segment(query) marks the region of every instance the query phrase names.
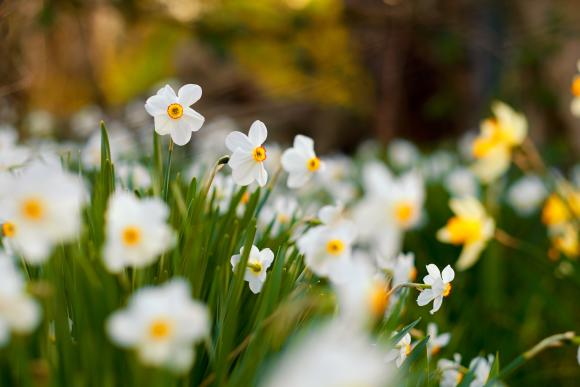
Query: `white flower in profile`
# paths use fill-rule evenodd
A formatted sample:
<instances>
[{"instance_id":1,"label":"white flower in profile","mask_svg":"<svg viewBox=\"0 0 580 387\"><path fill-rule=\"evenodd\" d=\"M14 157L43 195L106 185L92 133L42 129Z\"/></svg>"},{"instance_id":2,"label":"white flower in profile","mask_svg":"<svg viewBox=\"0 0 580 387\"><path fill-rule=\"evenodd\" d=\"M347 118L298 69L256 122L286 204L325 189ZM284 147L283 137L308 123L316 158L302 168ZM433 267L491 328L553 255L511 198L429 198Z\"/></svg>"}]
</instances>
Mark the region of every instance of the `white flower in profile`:
<instances>
[{"instance_id":1,"label":"white flower in profile","mask_svg":"<svg viewBox=\"0 0 580 387\"><path fill-rule=\"evenodd\" d=\"M12 250L23 257L29 263L36 264L44 262L49 256L55 244L70 242L78 236L82 224L81 211L87 199L86 189L82 181L77 176L64 171L59 164L46 164L35 162L26 167L17 174L5 176L7 183L0 186L0 215L4 220L3 228L4 234Z\"/></svg>"},{"instance_id":2,"label":"white flower in profile","mask_svg":"<svg viewBox=\"0 0 580 387\"><path fill-rule=\"evenodd\" d=\"M385 351L375 345L363 331L341 323L341 321L334 320L311 330L291 343L289 349L283 353L281 357L259 385L261 387L331 387L354 386L381 387L390 385L394 370L384 364Z\"/></svg>"},{"instance_id":3,"label":"white flower in profile","mask_svg":"<svg viewBox=\"0 0 580 387\"><path fill-rule=\"evenodd\" d=\"M146 287L138 290L131 298L126 308L115 312L108 319L106 325L108 334L114 343L122 347L136 350L139 358L143 364L165 368L178 372L185 372L190 368L194 360L194 345L208 335L210 331L210 321L208 309L204 304L191 298L189 285L184 279L174 279L158 287Z\"/></svg>"},{"instance_id":4,"label":"white flower in profile","mask_svg":"<svg viewBox=\"0 0 580 387\"><path fill-rule=\"evenodd\" d=\"M427 335L429 336L429 340L427 344L427 353L430 355L435 355L440 352L443 347L447 346L451 338L451 333L446 333L438 334L438 326L434 323L429 323L427 326Z\"/></svg>"},{"instance_id":5,"label":"white flower in profile","mask_svg":"<svg viewBox=\"0 0 580 387\"><path fill-rule=\"evenodd\" d=\"M202 90L200 86L193 84L186 84L179 89L177 95L171 86L167 85L160 89L157 94L148 98L145 104L145 109L154 119L155 131L160 135L170 135L174 143L181 146L186 144L190 141L192 133L199 130L205 121L204 117L190 107L202 97Z\"/></svg>"},{"instance_id":6,"label":"white flower in profile","mask_svg":"<svg viewBox=\"0 0 580 387\"><path fill-rule=\"evenodd\" d=\"M312 177L323 169L324 165L314 151L314 141L309 137L302 135L298 135L294 138L293 147L284 151L281 161L283 169L289 174L287 182L287 186L292 189L301 187L307 183Z\"/></svg>"},{"instance_id":7,"label":"white flower in profile","mask_svg":"<svg viewBox=\"0 0 580 387\"><path fill-rule=\"evenodd\" d=\"M436 237L442 242L457 245L463 245L463 249L456 265L459 270L464 270L474 265L477 261L481 252L485 247L488 241L493 237L495 229L495 222L486 212L481 203L476 199L472 197L465 197L451 199L449 205L455 216L449 219L446 226L439 230Z\"/></svg>"},{"instance_id":8,"label":"white flower in profile","mask_svg":"<svg viewBox=\"0 0 580 387\"><path fill-rule=\"evenodd\" d=\"M397 368L400 368L403 363L412 350L411 337L409 333L406 333L395 345L393 349L388 352L385 358L385 362L390 362L395 361ZM393 336L398 333L394 331Z\"/></svg>"},{"instance_id":9,"label":"white flower in profile","mask_svg":"<svg viewBox=\"0 0 580 387\"><path fill-rule=\"evenodd\" d=\"M547 190L541 179L537 176L533 175L528 175L521 178L512 185L508 191L507 198L509 203L520 216L528 216L537 211L547 196Z\"/></svg>"},{"instance_id":10,"label":"white flower in profile","mask_svg":"<svg viewBox=\"0 0 580 387\"><path fill-rule=\"evenodd\" d=\"M489 354L487 358L483 357L476 357L470 362L469 369L474 375L474 380L470 383L470 387L483 387L487 383L491 369L494 359L494 355Z\"/></svg>"},{"instance_id":11,"label":"white flower in profile","mask_svg":"<svg viewBox=\"0 0 580 387\"><path fill-rule=\"evenodd\" d=\"M267 157L266 149L263 145L267 137L267 129L265 125L262 121L257 120L252 123L248 135L246 135L238 131L231 132L226 138L225 143L227 148L232 152L228 164L232 170L232 176L235 183L242 186L246 186L255 181L261 186L265 186L268 178L268 174L264 166L264 162Z\"/></svg>"},{"instance_id":12,"label":"white flower in profile","mask_svg":"<svg viewBox=\"0 0 580 387\"><path fill-rule=\"evenodd\" d=\"M333 287L335 288L339 306L340 318L349 323L353 323L357 326L366 327L382 319L389 304L389 285L383 273L379 272L376 267L370 264L369 259L353 259L348 264L348 279L338 283L332 282Z\"/></svg>"},{"instance_id":13,"label":"white flower in profile","mask_svg":"<svg viewBox=\"0 0 580 387\"><path fill-rule=\"evenodd\" d=\"M443 302L443 298L449 295L452 287L450 283L453 281L455 274L452 268L448 264L441 273L437 266L433 264L426 265L426 267L429 274L423 278L423 282L430 287L421 291L417 299L417 304L420 306L424 306L433 301L433 307L430 313L433 314L439 310Z\"/></svg>"},{"instance_id":14,"label":"white flower in profile","mask_svg":"<svg viewBox=\"0 0 580 387\"><path fill-rule=\"evenodd\" d=\"M323 277L327 277L336 282L340 282L344 281L348 270L348 264L351 258L352 245L356 237L356 229L353 223L343 218L341 214L342 210L342 205L335 206L326 206L321 209L318 215L323 225L311 229L298 239L297 244L301 253L305 255L305 265L317 275Z\"/></svg>"},{"instance_id":15,"label":"white flower in profile","mask_svg":"<svg viewBox=\"0 0 580 387\"><path fill-rule=\"evenodd\" d=\"M158 256L171 248L175 241L175 236L173 231L167 223L169 212L167 205L159 198L148 198L140 199L131 192L117 191L110 197L106 217L106 242L104 248L104 263L108 270L114 273L121 271L125 267L141 268L154 262Z\"/></svg>"},{"instance_id":16,"label":"white flower in profile","mask_svg":"<svg viewBox=\"0 0 580 387\"><path fill-rule=\"evenodd\" d=\"M267 277L267 271L274 259L274 255L271 249L267 248L260 251L256 246L252 246L248 258L247 265L244 275L244 280L248 282L250 290L255 294L257 294L261 292L263 285ZM242 247L239 254L232 256L231 259L232 270L235 272L238 265L243 254L243 247Z\"/></svg>"},{"instance_id":17,"label":"white flower in profile","mask_svg":"<svg viewBox=\"0 0 580 387\"><path fill-rule=\"evenodd\" d=\"M440 387L455 387L459 385L463 379L464 375L460 370L462 368L461 363L461 355L456 353L453 360L444 359L440 359L437 363L437 369L441 375L440 382Z\"/></svg>"},{"instance_id":18,"label":"white flower in profile","mask_svg":"<svg viewBox=\"0 0 580 387\"><path fill-rule=\"evenodd\" d=\"M402 139L395 139L388 144L387 152L389 161L394 168L398 170L407 170L416 166L420 158L420 154L416 146L412 142Z\"/></svg>"},{"instance_id":19,"label":"white flower in profile","mask_svg":"<svg viewBox=\"0 0 580 387\"><path fill-rule=\"evenodd\" d=\"M23 334L32 332L39 324L41 311L36 301L25 292L25 283L10 257L7 256L0 250L0 347L4 346L10 339L12 332Z\"/></svg>"}]
</instances>

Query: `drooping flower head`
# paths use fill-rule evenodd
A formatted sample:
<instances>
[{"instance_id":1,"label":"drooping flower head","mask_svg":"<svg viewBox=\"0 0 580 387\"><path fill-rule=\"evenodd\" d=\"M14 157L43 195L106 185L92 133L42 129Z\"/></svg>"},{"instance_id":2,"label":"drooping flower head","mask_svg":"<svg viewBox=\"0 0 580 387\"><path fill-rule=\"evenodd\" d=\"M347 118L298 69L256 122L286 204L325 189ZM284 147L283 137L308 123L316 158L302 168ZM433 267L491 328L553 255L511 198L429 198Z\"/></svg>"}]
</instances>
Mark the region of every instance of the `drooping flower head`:
<instances>
[{"instance_id":1,"label":"drooping flower head","mask_svg":"<svg viewBox=\"0 0 580 387\"><path fill-rule=\"evenodd\" d=\"M187 144L191 138L192 132L199 130L205 121L204 117L190 107L201 98L202 90L200 86L193 84L186 84L179 89L177 95L171 86L167 85L158 90L157 94L148 98L145 104L145 109L154 119L155 131L160 135L170 135L174 143L181 146Z\"/></svg>"}]
</instances>

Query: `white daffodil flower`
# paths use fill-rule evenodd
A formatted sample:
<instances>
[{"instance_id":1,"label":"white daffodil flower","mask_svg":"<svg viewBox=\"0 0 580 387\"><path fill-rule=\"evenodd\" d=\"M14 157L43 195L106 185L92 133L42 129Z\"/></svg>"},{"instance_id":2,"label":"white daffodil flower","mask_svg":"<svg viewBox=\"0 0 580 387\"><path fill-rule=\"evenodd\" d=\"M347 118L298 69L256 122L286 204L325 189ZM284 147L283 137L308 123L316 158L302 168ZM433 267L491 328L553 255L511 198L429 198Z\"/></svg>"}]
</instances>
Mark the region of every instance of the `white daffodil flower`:
<instances>
[{"instance_id":1,"label":"white daffodil flower","mask_svg":"<svg viewBox=\"0 0 580 387\"><path fill-rule=\"evenodd\" d=\"M385 362L390 362L395 361L397 368L400 368L403 363L412 350L411 337L409 333L406 333L395 345L395 347L388 352L385 358ZM394 331L393 336L398 333Z\"/></svg>"},{"instance_id":2,"label":"white daffodil flower","mask_svg":"<svg viewBox=\"0 0 580 387\"><path fill-rule=\"evenodd\" d=\"M200 86L193 84L186 84L179 89L177 95L171 86L167 85L157 91L157 94L148 98L145 104L145 109L154 119L155 131L160 135L165 135L169 134L174 143L181 146L187 144L190 140L193 132L198 131L204 123L205 118L190 107L202 97L202 90Z\"/></svg>"},{"instance_id":3,"label":"white daffodil flower","mask_svg":"<svg viewBox=\"0 0 580 387\"><path fill-rule=\"evenodd\" d=\"M440 387L455 387L459 385L463 379L464 375L460 370L461 368L461 354L454 354L454 360L440 359L437 363L437 368L441 375L440 382Z\"/></svg>"},{"instance_id":4,"label":"white daffodil flower","mask_svg":"<svg viewBox=\"0 0 580 387\"><path fill-rule=\"evenodd\" d=\"M160 198L149 198L139 199L132 192L117 191L110 197L106 217L106 241L104 249L104 261L108 270L115 273L126 267L141 268L154 262L159 255L167 251L174 245L175 237L173 230L166 222L170 212L167 206Z\"/></svg>"},{"instance_id":5,"label":"white daffodil flower","mask_svg":"<svg viewBox=\"0 0 580 387\"><path fill-rule=\"evenodd\" d=\"M494 355L489 354L487 358L483 357L476 357L470 362L469 369L471 371L474 373L474 380L470 383L470 387L484 387L489 377L489 376L494 359Z\"/></svg>"},{"instance_id":6,"label":"white daffodil flower","mask_svg":"<svg viewBox=\"0 0 580 387\"><path fill-rule=\"evenodd\" d=\"M81 211L87 199L87 194L84 184L77 176L64 171L58 163L45 164L36 161L17 174L5 176L6 182L0 185L0 217L4 219L3 226L4 235L11 249L22 256L28 263L37 264L44 262L49 256L55 244L69 242L77 238L81 227Z\"/></svg>"},{"instance_id":7,"label":"white daffodil flower","mask_svg":"<svg viewBox=\"0 0 580 387\"><path fill-rule=\"evenodd\" d=\"M347 273L348 263L351 258L351 248L356 236L356 229L353 223L341 217L342 206L326 206L321 209L318 215L323 225L311 229L298 239L297 244L301 253L305 256L305 265L316 274L322 277L328 277L337 282L341 282L345 280Z\"/></svg>"},{"instance_id":8,"label":"white daffodil flower","mask_svg":"<svg viewBox=\"0 0 580 387\"><path fill-rule=\"evenodd\" d=\"M146 189L152 186L152 179L148 169L142 165L137 163L132 163L123 162L116 164L115 169L117 173L118 180L121 182L122 186L128 189Z\"/></svg>"},{"instance_id":9,"label":"white daffodil flower","mask_svg":"<svg viewBox=\"0 0 580 387\"><path fill-rule=\"evenodd\" d=\"M429 323L427 326L427 335L429 336L429 340L427 344L427 353L430 355L436 355L443 347L447 346L451 338L451 333L446 333L438 334L438 326L434 323Z\"/></svg>"},{"instance_id":10,"label":"white daffodil flower","mask_svg":"<svg viewBox=\"0 0 580 387\"><path fill-rule=\"evenodd\" d=\"M259 387L327 387L356 386L379 387L391 385L391 380L394 376L393 370L384 364L384 351L372 342L365 332L335 320L321 326L317 326L295 342L291 343L290 348L282 354L280 359L266 375Z\"/></svg>"},{"instance_id":11,"label":"white daffodil flower","mask_svg":"<svg viewBox=\"0 0 580 387\"><path fill-rule=\"evenodd\" d=\"M271 249L267 248L260 251L256 246L252 246L250 252L244 276L244 280L248 282L250 290L255 294L257 294L261 292L263 285L267 277L267 271L274 259L274 255ZM243 247L242 247L239 254L232 256L231 260L232 269L235 273L237 265L238 265L243 254Z\"/></svg>"},{"instance_id":12,"label":"white daffodil flower","mask_svg":"<svg viewBox=\"0 0 580 387\"><path fill-rule=\"evenodd\" d=\"M32 332L37 326L40 321L40 316L41 312L39 306L35 300L28 295L25 291L26 284L22 276L18 271L11 258L0 251L0 347L4 346L10 339L12 332L22 334Z\"/></svg>"},{"instance_id":13,"label":"white daffodil flower","mask_svg":"<svg viewBox=\"0 0 580 387\"><path fill-rule=\"evenodd\" d=\"M250 127L248 136L238 131L231 132L226 138L225 143L227 148L232 152L228 164L232 170L232 176L235 183L242 186L246 186L255 181L261 186L265 186L268 178L268 174L264 166L264 162L267 157L267 153L266 149L263 145L267 137L267 129L265 125L262 121L256 120Z\"/></svg>"},{"instance_id":14,"label":"white daffodil flower","mask_svg":"<svg viewBox=\"0 0 580 387\"><path fill-rule=\"evenodd\" d=\"M207 307L199 301L191 299L189 284L183 279L174 279L158 287L148 287L140 289L132 296L127 307L112 314L107 322L107 332L114 343L122 347L136 350L141 362L147 365L162 367L178 372L186 372L194 361L194 354L193 345L208 335L210 330L210 320Z\"/></svg>"},{"instance_id":15,"label":"white daffodil flower","mask_svg":"<svg viewBox=\"0 0 580 387\"><path fill-rule=\"evenodd\" d=\"M336 294L338 299L340 318L349 323L353 323L357 326L365 327L383 318L389 303L389 285L383 273L379 272L367 259L352 259L348 264L348 280L338 283L332 282L333 286L336 290Z\"/></svg>"},{"instance_id":16,"label":"white daffodil flower","mask_svg":"<svg viewBox=\"0 0 580 387\"><path fill-rule=\"evenodd\" d=\"M415 257L413 253L401 253L394 258L384 260L380 255L377 259L379 266L380 267L390 272L392 277L391 286L394 287L403 283L412 282L416 279L417 273L414 262L415 262Z\"/></svg>"},{"instance_id":17,"label":"white daffodil flower","mask_svg":"<svg viewBox=\"0 0 580 387\"><path fill-rule=\"evenodd\" d=\"M496 179L504 173L509 167L511 160L511 155L513 148L521 145L527 136L528 128L527 120L525 116L515 111L509 106L501 102L495 102L492 106L492 110L494 118L484 120L481 125L481 133L474 141L472 147L473 156L476 160L472 167L474 172L484 183L488 183Z\"/></svg>"},{"instance_id":18,"label":"white daffodil flower","mask_svg":"<svg viewBox=\"0 0 580 387\"><path fill-rule=\"evenodd\" d=\"M469 196L476 197L479 192L479 184L476 177L470 169L462 167L458 167L451 171L445 178L445 187L450 194L455 197L462 197Z\"/></svg>"},{"instance_id":19,"label":"white daffodil flower","mask_svg":"<svg viewBox=\"0 0 580 387\"><path fill-rule=\"evenodd\" d=\"M292 189L301 187L307 183L314 175L322 170L324 166L321 160L316 154L314 150L314 141L309 137L302 135L298 135L294 138L293 147L284 151L281 161L283 169L289 174L287 182L287 186Z\"/></svg>"},{"instance_id":20,"label":"white daffodil flower","mask_svg":"<svg viewBox=\"0 0 580 387\"><path fill-rule=\"evenodd\" d=\"M451 282L454 278L455 274L452 268L448 264L441 273L437 266L433 264L428 264L426 268L429 274L424 277L423 282L431 287L421 291L417 299L417 304L420 306L424 306L433 301L433 307L430 313L433 314L439 310L443 302L443 298L449 295L451 291Z\"/></svg>"},{"instance_id":21,"label":"white daffodil flower","mask_svg":"<svg viewBox=\"0 0 580 387\"><path fill-rule=\"evenodd\" d=\"M400 252L403 235L405 231L415 228L420 224L425 195L423 178L415 171L409 172L398 178L393 177L389 170L382 164L375 162L366 164L363 170L363 179L365 191L365 196L355 209L354 214L355 222L363 240L369 243L378 250L379 254L386 259L390 259Z\"/></svg>"},{"instance_id":22,"label":"white daffodil flower","mask_svg":"<svg viewBox=\"0 0 580 387\"><path fill-rule=\"evenodd\" d=\"M456 265L459 270L464 270L469 268L477 262L481 252L485 247L488 241L493 237L495 229L495 223L493 219L489 217L481 203L476 199L472 197L452 198L449 205L455 216L449 219L446 226L439 230L436 237L442 242L457 245L463 245L463 249Z\"/></svg>"}]
</instances>

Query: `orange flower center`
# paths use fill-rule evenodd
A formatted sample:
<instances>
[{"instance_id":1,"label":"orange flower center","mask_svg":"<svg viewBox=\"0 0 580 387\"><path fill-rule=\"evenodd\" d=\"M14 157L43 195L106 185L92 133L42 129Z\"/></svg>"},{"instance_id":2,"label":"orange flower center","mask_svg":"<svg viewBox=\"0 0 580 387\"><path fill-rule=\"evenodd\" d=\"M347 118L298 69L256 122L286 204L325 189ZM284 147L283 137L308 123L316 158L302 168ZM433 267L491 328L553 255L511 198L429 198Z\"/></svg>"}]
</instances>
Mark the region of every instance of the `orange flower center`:
<instances>
[{"instance_id":1,"label":"orange flower center","mask_svg":"<svg viewBox=\"0 0 580 387\"><path fill-rule=\"evenodd\" d=\"M2 235L9 238L13 237L15 235L16 229L14 224L10 222L6 222L2 224Z\"/></svg>"},{"instance_id":2,"label":"orange flower center","mask_svg":"<svg viewBox=\"0 0 580 387\"><path fill-rule=\"evenodd\" d=\"M570 214L565 204L558 195L554 194L547 199L542 212L542 220L544 224L549 225L553 225L560 224L566 222L570 218Z\"/></svg>"},{"instance_id":3,"label":"orange flower center","mask_svg":"<svg viewBox=\"0 0 580 387\"><path fill-rule=\"evenodd\" d=\"M309 171L313 172L317 171L320 167L320 159L317 157L311 157L307 162L307 167Z\"/></svg>"},{"instance_id":4,"label":"orange flower center","mask_svg":"<svg viewBox=\"0 0 580 387\"><path fill-rule=\"evenodd\" d=\"M576 75L572 83L571 89L572 93L575 97L580 97L580 75Z\"/></svg>"},{"instance_id":5,"label":"orange flower center","mask_svg":"<svg viewBox=\"0 0 580 387\"><path fill-rule=\"evenodd\" d=\"M122 239L125 245L128 246L134 246L138 244L140 242L141 238L141 231L138 227L134 226L127 226L123 231L122 235Z\"/></svg>"},{"instance_id":6,"label":"orange flower center","mask_svg":"<svg viewBox=\"0 0 580 387\"><path fill-rule=\"evenodd\" d=\"M25 218L29 220L36 221L41 220L45 212L43 204L39 199L35 198L29 198L22 203L21 211Z\"/></svg>"},{"instance_id":7,"label":"orange flower center","mask_svg":"<svg viewBox=\"0 0 580 387\"><path fill-rule=\"evenodd\" d=\"M336 256L339 255L344 251L345 247L344 243L341 240L337 239L332 239L327 243L326 248L327 252L332 255Z\"/></svg>"},{"instance_id":8,"label":"orange flower center","mask_svg":"<svg viewBox=\"0 0 580 387\"><path fill-rule=\"evenodd\" d=\"M170 322L164 319L159 319L154 321L150 326L149 331L150 337L155 340L161 340L166 338L170 335L172 331L172 327Z\"/></svg>"},{"instance_id":9,"label":"orange flower center","mask_svg":"<svg viewBox=\"0 0 580 387\"><path fill-rule=\"evenodd\" d=\"M387 307L389 302L388 287L384 283L378 282L373 287L370 294L370 306L371 312L377 319L383 316Z\"/></svg>"},{"instance_id":10,"label":"orange flower center","mask_svg":"<svg viewBox=\"0 0 580 387\"><path fill-rule=\"evenodd\" d=\"M447 283L444 288L442 296L443 295L445 297L449 296L450 292L451 294L452 287L450 283Z\"/></svg>"},{"instance_id":11,"label":"orange flower center","mask_svg":"<svg viewBox=\"0 0 580 387\"><path fill-rule=\"evenodd\" d=\"M259 162L263 162L267 158L266 153L266 149L262 146L258 146L260 147L256 147L253 151L253 157L255 161Z\"/></svg>"},{"instance_id":12,"label":"orange flower center","mask_svg":"<svg viewBox=\"0 0 580 387\"><path fill-rule=\"evenodd\" d=\"M395 205L395 216L400 225L406 225L411 219L414 213L414 208L412 204L408 201L401 201Z\"/></svg>"},{"instance_id":13,"label":"orange flower center","mask_svg":"<svg viewBox=\"0 0 580 387\"><path fill-rule=\"evenodd\" d=\"M258 261L254 261L252 262L248 262L247 266L249 267L252 272L252 273L257 275L257 274L261 273L263 267L261 263Z\"/></svg>"},{"instance_id":14,"label":"orange flower center","mask_svg":"<svg viewBox=\"0 0 580 387\"><path fill-rule=\"evenodd\" d=\"M168 116L173 119L178 119L182 117L183 115L183 108L181 104L177 103L173 103L168 106L167 111Z\"/></svg>"},{"instance_id":15,"label":"orange flower center","mask_svg":"<svg viewBox=\"0 0 580 387\"><path fill-rule=\"evenodd\" d=\"M476 241L480 239L482 235L482 225L480 221L475 219L470 219L458 217L454 217L448 220L447 229L449 233L450 237L450 242L453 244L463 244Z\"/></svg>"}]
</instances>

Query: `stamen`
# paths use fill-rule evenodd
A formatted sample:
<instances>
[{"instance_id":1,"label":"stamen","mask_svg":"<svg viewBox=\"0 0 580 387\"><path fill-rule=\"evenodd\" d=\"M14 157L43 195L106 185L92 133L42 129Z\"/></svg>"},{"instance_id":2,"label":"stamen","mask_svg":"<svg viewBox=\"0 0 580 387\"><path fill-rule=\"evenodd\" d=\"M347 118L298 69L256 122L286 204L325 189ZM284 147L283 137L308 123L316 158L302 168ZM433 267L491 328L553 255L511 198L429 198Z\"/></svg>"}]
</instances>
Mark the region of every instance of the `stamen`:
<instances>
[{"instance_id":1,"label":"stamen","mask_svg":"<svg viewBox=\"0 0 580 387\"><path fill-rule=\"evenodd\" d=\"M267 158L266 153L266 149L262 146L258 146L260 147L256 147L253 151L253 157L255 161L259 162L263 162Z\"/></svg>"},{"instance_id":2,"label":"stamen","mask_svg":"<svg viewBox=\"0 0 580 387\"><path fill-rule=\"evenodd\" d=\"M339 255L344 251L345 247L344 243L341 240L337 239L332 239L327 243L326 248L327 252L332 255L336 255L335 256Z\"/></svg>"},{"instance_id":3,"label":"stamen","mask_svg":"<svg viewBox=\"0 0 580 387\"><path fill-rule=\"evenodd\" d=\"M140 242L141 238L141 231L138 227L134 226L127 226L123 231L122 235L122 239L125 245L130 246L134 246L138 244Z\"/></svg>"},{"instance_id":4,"label":"stamen","mask_svg":"<svg viewBox=\"0 0 580 387\"><path fill-rule=\"evenodd\" d=\"M317 157L313 157L309 159L307 163L307 167L309 171L313 172L317 171L320 167L320 159Z\"/></svg>"},{"instance_id":5,"label":"stamen","mask_svg":"<svg viewBox=\"0 0 580 387\"><path fill-rule=\"evenodd\" d=\"M173 103L168 106L167 111L168 116L173 119L178 119L182 117L183 115L183 108L181 104L177 103Z\"/></svg>"},{"instance_id":6,"label":"stamen","mask_svg":"<svg viewBox=\"0 0 580 387\"><path fill-rule=\"evenodd\" d=\"M35 198L29 198L23 202L21 209L23 216L29 220L37 221L42 219L45 211L43 204L39 199Z\"/></svg>"}]
</instances>

